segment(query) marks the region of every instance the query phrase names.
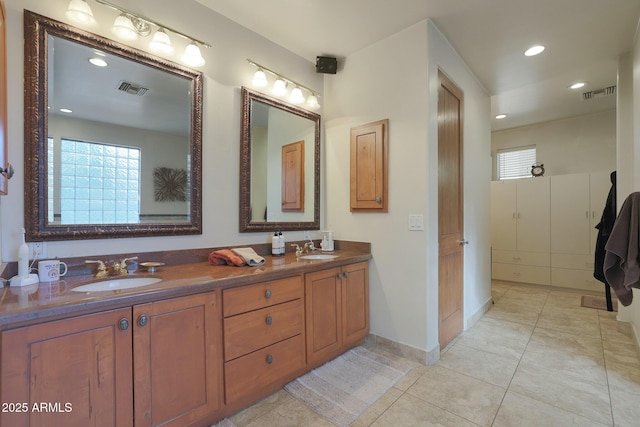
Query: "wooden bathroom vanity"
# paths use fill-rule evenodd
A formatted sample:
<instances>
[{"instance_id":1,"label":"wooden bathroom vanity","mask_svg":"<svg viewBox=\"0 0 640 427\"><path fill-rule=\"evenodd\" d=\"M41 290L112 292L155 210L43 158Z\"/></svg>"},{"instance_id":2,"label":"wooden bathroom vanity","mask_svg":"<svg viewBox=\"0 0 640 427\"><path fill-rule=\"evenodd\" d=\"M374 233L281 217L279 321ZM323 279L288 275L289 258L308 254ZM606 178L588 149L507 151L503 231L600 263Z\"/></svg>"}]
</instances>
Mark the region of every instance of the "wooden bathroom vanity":
<instances>
[{"instance_id":1,"label":"wooden bathroom vanity","mask_svg":"<svg viewBox=\"0 0 640 427\"><path fill-rule=\"evenodd\" d=\"M0 403L0 426L25 426L54 425L77 426L208 426L271 393L290 381L362 342L369 331L368 263L371 256L368 244L358 244L334 253L339 257L328 260L305 260L290 254L278 258L267 256L265 265L258 267L212 266L205 262L166 266L152 275L163 278L161 282L144 287L117 291L77 292L71 289L94 279L89 276L78 276L28 289L4 287L0 292Z\"/></svg>"}]
</instances>

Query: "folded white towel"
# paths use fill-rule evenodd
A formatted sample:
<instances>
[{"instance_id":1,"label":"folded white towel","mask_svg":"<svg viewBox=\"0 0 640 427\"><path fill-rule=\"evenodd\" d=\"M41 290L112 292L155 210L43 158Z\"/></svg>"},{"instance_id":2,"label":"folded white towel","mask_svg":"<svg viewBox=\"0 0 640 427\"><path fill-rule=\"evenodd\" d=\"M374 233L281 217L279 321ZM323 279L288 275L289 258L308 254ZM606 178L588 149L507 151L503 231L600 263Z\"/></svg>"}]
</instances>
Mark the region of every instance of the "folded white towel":
<instances>
[{"instance_id":1,"label":"folded white towel","mask_svg":"<svg viewBox=\"0 0 640 427\"><path fill-rule=\"evenodd\" d=\"M259 255L251 248L235 248L231 250L237 255L243 258L249 266L259 266L265 264L265 258Z\"/></svg>"}]
</instances>

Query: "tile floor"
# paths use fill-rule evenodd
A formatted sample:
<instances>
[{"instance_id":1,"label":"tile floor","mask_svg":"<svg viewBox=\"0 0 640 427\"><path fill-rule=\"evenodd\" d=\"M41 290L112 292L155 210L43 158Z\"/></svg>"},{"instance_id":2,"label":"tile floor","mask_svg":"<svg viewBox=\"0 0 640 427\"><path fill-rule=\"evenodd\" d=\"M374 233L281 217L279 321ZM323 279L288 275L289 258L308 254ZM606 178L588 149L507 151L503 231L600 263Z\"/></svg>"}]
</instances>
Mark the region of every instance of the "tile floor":
<instances>
[{"instance_id":1,"label":"tile floor","mask_svg":"<svg viewBox=\"0 0 640 427\"><path fill-rule=\"evenodd\" d=\"M479 322L449 345L442 353L440 361L432 366L417 366L355 421L352 426L533 426L640 426L640 363L629 325L615 321L615 313L579 307L582 293L501 282L493 282L494 305ZM279 391L230 418L237 427L334 426L283 391Z\"/></svg>"}]
</instances>

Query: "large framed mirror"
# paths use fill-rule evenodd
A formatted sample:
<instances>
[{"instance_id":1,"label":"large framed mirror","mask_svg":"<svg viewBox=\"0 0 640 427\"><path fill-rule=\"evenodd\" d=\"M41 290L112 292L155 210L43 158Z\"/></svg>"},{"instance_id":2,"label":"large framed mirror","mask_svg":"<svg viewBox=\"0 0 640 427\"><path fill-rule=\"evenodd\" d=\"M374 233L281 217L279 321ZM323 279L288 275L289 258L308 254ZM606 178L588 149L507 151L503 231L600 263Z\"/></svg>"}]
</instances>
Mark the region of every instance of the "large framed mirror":
<instances>
[{"instance_id":1,"label":"large framed mirror","mask_svg":"<svg viewBox=\"0 0 640 427\"><path fill-rule=\"evenodd\" d=\"M25 132L25 225L28 241L39 241L196 234L202 234L201 191L202 112L203 78L201 73L52 19L24 10Z\"/></svg>"},{"instance_id":2,"label":"large framed mirror","mask_svg":"<svg viewBox=\"0 0 640 427\"><path fill-rule=\"evenodd\" d=\"M240 232L300 230L317 230L320 226L320 115L282 102L276 99L242 86L240 181Z\"/></svg>"}]
</instances>

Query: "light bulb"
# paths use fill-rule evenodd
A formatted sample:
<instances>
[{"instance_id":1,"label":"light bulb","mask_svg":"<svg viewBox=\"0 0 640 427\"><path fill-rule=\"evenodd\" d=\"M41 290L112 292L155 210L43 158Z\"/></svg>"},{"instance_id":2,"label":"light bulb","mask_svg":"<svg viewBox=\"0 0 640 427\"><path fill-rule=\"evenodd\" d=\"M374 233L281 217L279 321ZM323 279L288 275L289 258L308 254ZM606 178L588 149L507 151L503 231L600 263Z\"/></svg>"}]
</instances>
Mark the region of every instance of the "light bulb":
<instances>
[{"instance_id":1,"label":"light bulb","mask_svg":"<svg viewBox=\"0 0 640 427\"><path fill-rule=\"evenodd\" d=\"M267 79L266 75L262 69L258 69L255 73L253 77L252 84L257 87L263 87L267 85Z\"/></svg>"},{"instance_id":2,"label":"light bulb","mask_svg":"<svg viewBox=\"0 0 640 427\"><path fill-rule=\"evenodd\" d=\"M314 95L316 94L311 94L307 99L307 107L312 109L316 109L320 107L320 105L316 96Z\"/></svg>"},{"instance_id":3,"label":"light bulb","mask_svg":"<svg viewBox=\"0 0 640 427\"><path fill-rule=\"evenodd\" d=\"M304 103L305 99L300 88L299 87L295 87L292 91L290 96L289 101L294 104L299 104Z\"/></svg>"},{"instance_id":4,"label":"light bulb","mask_svg":"<svg viewBox=\"0 0 640 427\"><path fill-rule=\"evenodd\" d=\"M201 54L199 47L193 42L186 47L185 52L182 57L184 63L190 66L196 67L204 65L205 61Z\"/></svg>"},{"instance_id":5,"label":"light bulb","mask_svg":"<svg viewBox=\"0 0 640 427\"><path fill-rule=\"evenodd\" d=\"M71 0L69 4L66 12L66 16L73 21L78 22L76 23L86 24L94 22L94 19L92 11L90 7L85 0Z\"/></svg>"},{"instance_id":6,"label":"light bulb","mask_svg":"<svg viewBox=\"0 0 640 427\"><path fill-rule=\"evenodd\" d=\"M287 85L285 81L279 78L275 81L272 91L273 94L280 97L286 95L287 91Z\"/></svg>"},{"instance_id":7,"label":"light bulb","mask_svg":"<svg viewBox=\"0 0 640 427\"><path fill-rule=\"evenodd\" d=\"M138 35L130 19L127 15L123 13L116 18L113 25L112 30L115 35L120 38L124 40L131 41L137 39Z\"/></svg>"},{"instance_id":8,"label":"light bulb","mask_svg":"<svg viewBox=\"0 0 640 427\"><path fill-rule=\"evenodd\" d=\"M175 51L171 44L171 40L163 28L159 28L154 35L152 40L149 45L150 49L158 53L161 53L166 55L170 55Z\"/></svg>"}]
</instances>

